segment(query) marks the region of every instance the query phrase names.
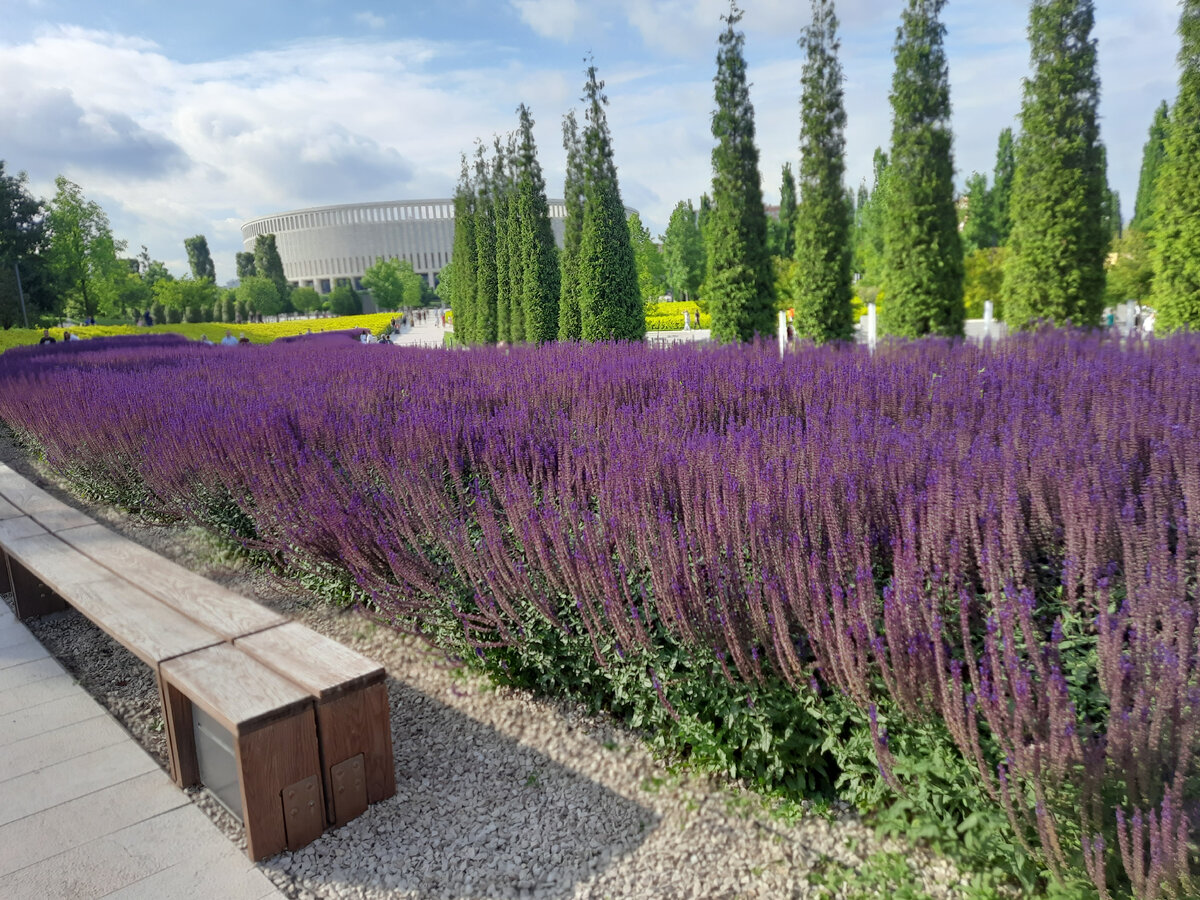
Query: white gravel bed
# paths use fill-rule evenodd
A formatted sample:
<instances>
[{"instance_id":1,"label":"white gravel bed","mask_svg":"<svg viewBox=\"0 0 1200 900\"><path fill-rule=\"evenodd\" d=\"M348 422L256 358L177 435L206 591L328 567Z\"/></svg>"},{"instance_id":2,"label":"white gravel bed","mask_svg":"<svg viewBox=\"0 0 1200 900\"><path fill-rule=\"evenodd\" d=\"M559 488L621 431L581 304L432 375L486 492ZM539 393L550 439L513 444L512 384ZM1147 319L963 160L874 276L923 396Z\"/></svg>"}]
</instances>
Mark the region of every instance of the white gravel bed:
<instances>
[{"instance_id":1,"label":"white gravel bed","mask_svg":"<svg viewBox=\"0 0 1200 900\"><path fill-rule=\"evenodd\" d=\"M140 525L129 517L66 495L43 477L37 479L58 496L158 552L277 609L383 663L387 669L397 781L397 795L296 853L283 853L260 864L283 893L294 898L781 898L828 897L807 880L814 864L824 859L855 867L879 851L900 852L918 863L923 889L936 898L958 896L962 883L951 863L899 842L881 840L847 811L831 819L813 814L791 823L770 815L758 795L695 773L673 772L644 749L634 734L564 704L489 685L415 639L377 627L361 615L321 606L298 586L229 565L214 556L212 544L197 531ZM165 767L166 754L158 696L150 670L78 614L70 610L28 623L36 635ZM235 842L244 847L241 825L202 788L190 796ZM5 460L31 477L39 474L10 448Z\"/></svg>"}]
</instances>

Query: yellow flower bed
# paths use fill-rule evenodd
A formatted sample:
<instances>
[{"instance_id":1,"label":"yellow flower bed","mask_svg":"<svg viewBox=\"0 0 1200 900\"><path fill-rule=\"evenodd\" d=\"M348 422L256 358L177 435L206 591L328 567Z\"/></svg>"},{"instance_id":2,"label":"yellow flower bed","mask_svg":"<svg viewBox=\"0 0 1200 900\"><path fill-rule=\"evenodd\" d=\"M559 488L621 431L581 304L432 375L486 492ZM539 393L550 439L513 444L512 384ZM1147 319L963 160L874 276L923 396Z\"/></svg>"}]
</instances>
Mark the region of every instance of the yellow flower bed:
<instances>
[{"instance_id":1,"label":"yellow flower bed","mask_svg":"<svg viewBox=\"0 0 1200 900\"><path fill-rule=\"evenodd\" d=\"M244 333L252 343L269 343L277 338L302 334L311 329L314 333L367 327L375 336L382 334L395 316L392 312L366 315L313 319L303 319L257 324L230 325L221 323L171 324L156 325L149 328L130 325L104 325L71 327L67 330L84 338L119 335L176 333L197 341L204 333L215 343L220 341L228 328L236 337ZM42 336L41 329L12 329L0 331L0 352L14 346L36 344ZM50 335L60 342L63 336L63 328L51 328Z\"/></svg>"},{"instance_id":2,"label":"yellow flower bed","mask_svg":"<svg viewBox=\"0 0 1200 900\"><path fill-rule=\"evenodd\" d=\"M684 311L690 312L691 328L710 328L712 318L706 313L701 313L695 301L668 301L646 305L646 321L647 331L676 331L684 329Z\"/></svg>"}]
</instances>

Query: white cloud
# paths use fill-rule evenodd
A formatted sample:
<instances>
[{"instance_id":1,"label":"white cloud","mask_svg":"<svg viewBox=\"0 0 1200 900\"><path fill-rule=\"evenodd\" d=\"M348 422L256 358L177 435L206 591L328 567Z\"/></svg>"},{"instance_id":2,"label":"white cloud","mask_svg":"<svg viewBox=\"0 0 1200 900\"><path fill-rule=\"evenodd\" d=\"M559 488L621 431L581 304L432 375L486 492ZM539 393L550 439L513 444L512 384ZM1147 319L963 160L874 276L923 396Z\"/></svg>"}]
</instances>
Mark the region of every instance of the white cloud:
<instances>
[{"instance_id":1,"label":"white cloud","mask_svg":"<svg viewBox=\"0 0 1200 900\"><path fill-rule=\"evenodd\" d=\"M511 5L521 18L534 32L543 37L561 41L569 41L575 36L584 19L584 11L578 0L510 0Z\"/></svg>"},{"instance_id":2,"label":"white cloud","mask_svg":"<svg viewBox=\"0 0 1200 900\"><path fill-rule=\"evenodd\" d=\"M358 23L372 30L381 30L387 26L387 19L384 17L369 11L364 11L354 14L354 20Z\"/></svg>"}]
</instances>

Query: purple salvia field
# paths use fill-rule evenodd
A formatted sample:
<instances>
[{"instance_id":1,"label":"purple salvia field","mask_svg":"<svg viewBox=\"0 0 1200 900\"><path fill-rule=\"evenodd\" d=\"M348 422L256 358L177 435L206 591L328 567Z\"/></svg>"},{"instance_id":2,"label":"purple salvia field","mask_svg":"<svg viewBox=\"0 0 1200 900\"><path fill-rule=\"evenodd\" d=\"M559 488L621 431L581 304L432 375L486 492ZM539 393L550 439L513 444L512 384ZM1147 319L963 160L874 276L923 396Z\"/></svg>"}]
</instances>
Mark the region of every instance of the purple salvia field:
<instances>
[{"instance_id":1,"label":"purple salvia field","mask_svg":"<svg viewBox=\"0 0 1200 900\"><path fill-rule=\"evenodd\" d=\"M940 716L987 790L1055 872L1082 863L1106 896L1105 861L1116 855L1137 898L1190 890L1200 818L1196 793L1200 664L1197 582L1200 535L1200 337L1185 336L1124 346L1099 337L1046 332L983 347L938 341L859 349L810 349L781 360L769 349L575 345L448 352L308 341L265 347L217 348L142 338L9 351L0 358L0 417L44 450L50 463L82 482L160 513L228 529L231 508L254 530L247 542L285 564L347 572L383 618L402 628L449 617L479 649L520 641L530 615L584 623L600 660L605 646L647 645L657 621L689 646L713 652L728 675L754 683L772 673L805 690L814 677L868 709L883 698L911 717ZM877 727L879 762L888 765L886 737Z\"/></svg>"}]
</instances>

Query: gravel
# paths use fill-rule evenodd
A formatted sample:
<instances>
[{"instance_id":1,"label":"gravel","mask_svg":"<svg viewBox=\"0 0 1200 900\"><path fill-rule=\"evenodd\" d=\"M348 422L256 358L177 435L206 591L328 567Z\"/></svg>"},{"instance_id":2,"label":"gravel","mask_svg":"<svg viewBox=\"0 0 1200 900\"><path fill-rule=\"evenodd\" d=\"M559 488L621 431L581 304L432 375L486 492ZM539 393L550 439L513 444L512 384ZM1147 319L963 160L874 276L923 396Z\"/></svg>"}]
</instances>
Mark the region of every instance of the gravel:
<instances>
[{"instance_id":1,"label":"gravel","mask_svg":"<svg viewBox=\"0 0 1200 900\"><path fill-rule=\"evenodd\" d=\"M259 865L280 890L291 898L591 898L614 897L797 898L830 896L808 881L814 867L832 863L857 868L876 852L899 852L912 862L923 890L938 898L961 894L963 881L950 862L898 841L879 838L845 808L831 817L812 814L791 822L772 815L759 796L697 773L674 771L643 748L633 733L569 705L490 685L421 642L376 626L361 614L326 607L298 586L223 558L200 530L155 526L65 493L53 478L5 440L0 440L0 458L70 504L157 552L264 603L382 663L387 667L397 782L397 795L297 852L280 854ZM150 669L72 610L28 622L35 635L165 768L166 751L158 693ZM190 792L191 799L234 841L244 848L243 828L202 788Z\"/></svg>"}]
</instances>

